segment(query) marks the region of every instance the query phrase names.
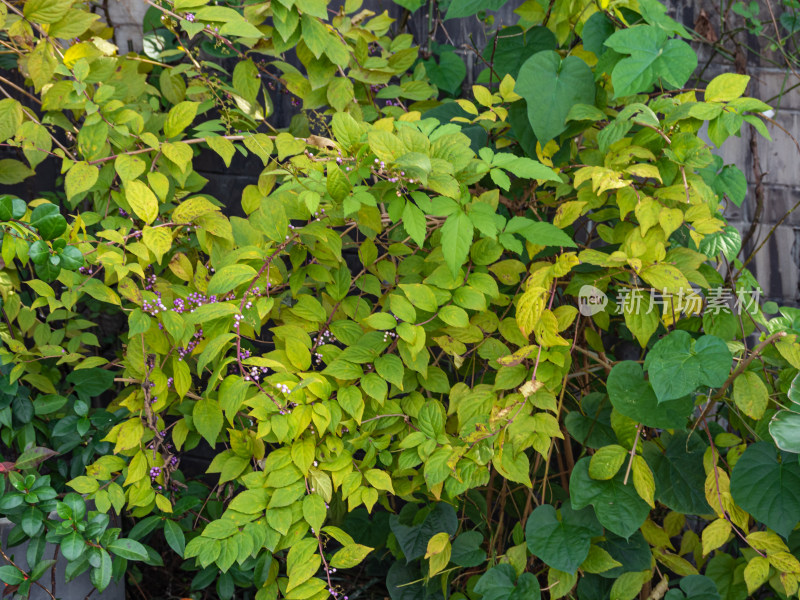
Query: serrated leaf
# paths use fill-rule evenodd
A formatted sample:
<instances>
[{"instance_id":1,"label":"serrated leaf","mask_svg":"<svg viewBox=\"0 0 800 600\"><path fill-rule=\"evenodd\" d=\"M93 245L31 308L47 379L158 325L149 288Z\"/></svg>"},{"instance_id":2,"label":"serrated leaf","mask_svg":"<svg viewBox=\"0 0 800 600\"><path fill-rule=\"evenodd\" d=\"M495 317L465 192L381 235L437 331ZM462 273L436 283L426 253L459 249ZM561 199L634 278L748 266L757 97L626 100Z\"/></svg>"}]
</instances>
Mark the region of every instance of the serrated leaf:
<instances>
[{"instance_id":1,"label":"serrated leaf","mask_svg":"<svg viewBox=\"0 0 800 600\"><path fill-rule=\"evenodd\" d=\"M186 101L182 101L170 109L164 124L164 133L167 139L178 135L191 124L195 117L199 106L199 102Z\"/></svg>"},{"instance_id":2,"label":"serrated leaf","mask_svg":"<svg viewBox=\"0 0 800 600\"><path fill-rule=\"evenodd\" d=\"M445 257L445 261L453 275L455 277L466 260L472 243L473 235L473 226L468 216L464 213L460 211L455 214L448 217L442 228L442 247Z\"/></svg>"},{"instance_id":3,"label":"serrated leaf","mask_svg":"<svg viewBox=\"0 0 800 600\"><path fill-rule=\"evenodd\" d=\"M159 205L158 200L155 195L146 184L138 180L129 181L125 186L125 197L135 214L147 224L151 224L158 215Z\"/></svg>"}]
</instances>

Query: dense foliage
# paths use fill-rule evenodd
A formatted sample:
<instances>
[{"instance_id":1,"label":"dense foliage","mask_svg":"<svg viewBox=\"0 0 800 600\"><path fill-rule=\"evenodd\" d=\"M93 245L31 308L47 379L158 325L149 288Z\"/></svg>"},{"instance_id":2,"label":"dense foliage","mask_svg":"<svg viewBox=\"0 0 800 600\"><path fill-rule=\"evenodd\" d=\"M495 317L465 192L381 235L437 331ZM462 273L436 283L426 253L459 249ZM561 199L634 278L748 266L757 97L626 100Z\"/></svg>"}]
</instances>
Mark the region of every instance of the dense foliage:
<instances>
[{"instance_id":1,"label":"dense foliage","mask_svg":"<svg viewBox=\"0 0 800 600\"><path fill-rule=\"evenodd\" d=\"M520 24L497 32L481 55L487 66L467 98L458 98L464 67L454 49L433 45L424 56L388 15L362 10L360 1L280 0L212 5L206 0L153 1L145 55L120 54L88 1L0 0L0 40L34 92L15 86L0 103L0 143L18 149L18 158L0 160L0 184L24 182L44 160L59 161L64 189L49 198L0 197L3 380L0 401L4 485L0 512L13 522L0 578L24 597L34 585L51 589L46 542L69 561L68 579L87 570L100 591L127 571L138 586L144 573L187 573L183 594L214 589L218 597L318 599L390 594L393 600L454 597L487 600L561 598L630 600L636 596L741 600L749 595L793 596L799 591L800 451L800 311L760 305L756 282L738 258L742 239L725 221L725 207L745 200L744 174L714 156L697 132L704 126L717 147L748 124L769 137L759 114L770 107L745 95L747 76L723 73L702 90L683 88L698 64L685 32L656 0L528 0L518 10ZM228 167L237 155L258 157L264 166L239 198L212 198L192 163L199 152L214 152ZM279 93L290 94L299 111L286 131L273 129L273 102ZM215 449L205 477L184 473L180 461L207 445ZM452 0L447 18L476 14L484 3ZM28 570L13 549L25 541ZM414 12L421 2L397 3Z\"/></svg>"}]
</instances>

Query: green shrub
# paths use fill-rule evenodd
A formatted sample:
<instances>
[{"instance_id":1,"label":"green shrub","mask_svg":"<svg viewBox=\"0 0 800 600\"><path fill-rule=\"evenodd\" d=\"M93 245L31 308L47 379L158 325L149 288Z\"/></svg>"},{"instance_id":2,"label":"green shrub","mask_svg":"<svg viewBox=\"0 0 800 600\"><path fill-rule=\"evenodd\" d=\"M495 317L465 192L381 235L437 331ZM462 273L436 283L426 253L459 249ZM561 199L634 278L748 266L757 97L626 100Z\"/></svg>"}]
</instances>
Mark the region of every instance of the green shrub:
<instances>
[{"instance_id":1,"label":"green shrub","mask_svg":"<svg viewBox=\"0 0 800 600\"><path fill-rule=\"evenodd\" d=\"M747 184L739 168L721 163L697 134L703 125L716 146L748 124L769 136L759 114L770 107L744 95L748 77L724 73L701 92L683 89L698 64L685 32L655 1L523 3L519 27L500 31L484 53L488 65L468 98L440 101L437 87L455 95L461 83L447 48L422 61L409 34L393 35L390 16L361 11L359 1L279 0L224 7L199 0L149 3L159 26L146 37L146 56L118 54L108 29L86 3L67 0L2 1L0 19L3 45L16 54L16 67L36 91L0 100L0 143L19 149L19 158L0 161L0 183L21 183L50 157L60 164L64 180L56 199L0 197L4 374L0 418L9 484L0 508L17 526L8 545L58 543L73 575L88 569L98 590L127 570L127 560L176 564L195 572L192 590L215 584L218 596L303 599L352 596L365 559L394 600L455 596L483 600L555 598L743 598L767 584L782 597L796 594L800 572L793 530L800 520L797 415L797 309L767 319L754 280L738 257L742 238L724 219L724 207L743 202ZM264 168L236 201L210 197L192 159L200 152L215 152L228 168L236 155L259 157ZM213 448L213 491L181 472L180 461L205 443ZM0 566L0 578L24 596L51 565L28 552L32 573ZM272 128L272 94L284 90L301 108L286 131ZM127 324L117 341L98 342L100 311L123 316ZM136 522L125 539L108 527L111 510ZM479 2L452 3L448 17L477 13ZM729 292L744 310L717 310Z\"/></svg>"}]
</instances>

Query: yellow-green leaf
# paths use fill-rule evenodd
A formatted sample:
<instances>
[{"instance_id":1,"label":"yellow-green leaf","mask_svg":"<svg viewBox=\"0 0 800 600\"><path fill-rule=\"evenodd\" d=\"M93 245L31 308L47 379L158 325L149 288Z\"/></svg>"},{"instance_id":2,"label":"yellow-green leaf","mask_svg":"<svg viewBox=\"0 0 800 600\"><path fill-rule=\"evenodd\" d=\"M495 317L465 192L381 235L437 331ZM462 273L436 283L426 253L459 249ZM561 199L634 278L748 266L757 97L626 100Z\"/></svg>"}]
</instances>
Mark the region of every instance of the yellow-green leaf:
<instances>
[{"instance_id":1,"label":"yellow-green leaf","mask_svg":"<svg viewBox=\"0 0 800 600\"><path fill-rule=\"evenodd\" d=\"M206 138L207 145L218 154L223 160L227 168L230 167L232 158L235 153L235 147L231 141L221 136L210 136Z\"/></svg>"},{"instance_id":2,"label":"yellow-green leaf","mask_svg":"<svg viewBox=\"0 0 800 600\"><path fill-rule=\"evenodd\" d=\"M26 19L37 23L46 24L54 23L62 18L69 9L74 0L28 0L23 7L23 13Z\"/></svg>"},{"instance_id":3,"label":"yellow-green leaf","mask_svg":"<svg viewBox=\"0 0 800 600\"><path fill-rule=\"evenodd\" d=\"M640 497L648 503L653 508L655 508L654 498L655 488L655 483L653 474L649 466L643 457L638 455L634 455L632 467L632 477L635 488Z\"/></svg>"},{"instance_id":4,"label":"yellow-green leaf","mask_svg":"<svg viewBox=\"0 0 800 600\"><path fill-rule=\"evenodd\" d=\"M393 494L394 492L390 475L386 472L378 469L370 469L363 474L367 480L374 488L386 491Z\"/></svg>"},{"instance_id":5,"label":"yellow-green leaf","mask_svg":"<svg viewBox=\"0 0 800 600\"><path fill-rule=\"evenodd\" d=\"M750 371L745 371L738 376L734 382L733 398L737 407L748 416L755 419L759 419L763 416L768 404L769 398L769 393L766 386L757 373Z\"/></svg>"},{"instance_id":6,"label":"yellow-green leaf","mask_svg":"<svg viewBox=\"0 0 800 600\"><path fill-rule=\"evenodd\" d=\"M7 139L13 137L22 121L22 107L18 101L11 99L4 99L0 101L0 142L4 142Z\"/></svg>"},{"instance_id":7,"label":"yellow-green leaf","mask_svg":"<svg viewBox=\"0 0 800 600\"><path fill-rule=\"evenodd\" d=\"M703 530L701 538L702 540L703 555L706 555L726 543L731 533L732 527L730 522L723 517L712 522Z\"/></svg>"},{"instance_id":8,"label":"yellow-green leaf","mask_svg":"<svg viewBox=\"0 0 800 600\"><path fill-rule=\"evenodd\" d=\"M68 200L72 200L74 197L87 191L95 184L99 176L99 172L97 168L85 162L76 162L67 173L65 179L65 190Z\"/></svg>"},{"instance_id":9,"label":"yellow-green leaf","mask_svg":"<svg viewBox=\"0 0 800 600\"><path fill-rule=\"evenodd\" d=\"M724 73L711 80L705 91L705 100L708 102L729 102L742 96L750 79L750 76L732 73Z\"/></svg>"},{"instance_id":10,"label":"yellow-green leaf","mask_svg":"<svg viewBox=\"0 0 800 600\"><path fill-rule=\"evenodd\" d=\"M172 107L167 116L164 126L164 132L166 137L170 138L179 134L191 124L195 117L199 106L199 102L183 101Z\"/></svg>"},{"instance_id":11,"label":"yellow-green leaf","mask_svg":"<svg viewBox=\"0 0 800 600\"><path fill-rule=\"evenodd\" d=\"M627 450L621 446L617 445L610 445L598 449L592 457L589 466L589 474L593 479L600 480L608 480L613 478L619 470L628 455Z\"/></svg>"},{"instance_id":12,"label":"yellow-green leaf","mask_svg":"<svg viewBox=\"0 0 800 600\"><path fill-rule=\"evenodd\" d=\"M373 548L364 545L356 544L347 544L334 555L330 562L330 566L336 568L351 568L360 564Z\"/></svg>"},{"instance_id":13,"label":"yellow-green leaf","mask_svg":"<svg viewBox=\"0 0 800 600\"><path fill-rule=\"evenodd\" d=\"M142 233L142 238L145 245L152 251L156 258L156 262L160 263L164 255L171 249L172 243L172 235L168 227L154 227L145 226Z\"/></svg>"},{"instance_id":14,"label":"yellow-green leaf","mask_svg":"<svg viewBox=\"0 0 800 600\"><path fill-rule=\"evenodd\" d=\"M316 539L306 538L293 545L288 552L286 567L289 579L286 590L288 591L297 587L312 577L320 567L321 559L318 553L318 543Z\"/></svg>"},{"instance_id":15,"label":"yellow-green leaf","mask_svg":"<svg viewBox=\"0 0 800 600\"><path fill-rule=\"evenodd\" d=\"M581 569L587 572L596 574L605 572L622 565L621 563L617 561L604 549L596 545L592 545L586 558L581 565Z\"/></svg>"},{"instance_id":16,"label":"yellow-green leaf","mask_svg":"<svg viewBox=\"0 0 800 600\"><path fill-rule=\"evenodd\" d=\"M125 186L125 196L127 201L131 208L137 216L148 224L152 223L158 215L158 201L155 195L146 184L138 180L128 182Z\"/></svg>"},{"instance_id":17,"label":"yellow-green leaf","mask_svg":"<svg viewBox=\"0 0 800 600\"><path fill-rule=\"evenodd\" d=\"M79 476L69 481L67 485L79 493L84 494L92 493L98 490L99 486L98 482L93 478L86 476Z\"/></svg>"},{"instance_id":18,"label":"yellow-green leaf","mask_svg":"<svg viewBox=\"0 0 800 600\"><path fill-rule=\"evenodd\" d=\"M769 579L770 565L767 558L760 556L754 556L748 563L744 571L744 578L749 594L752 594Z\"/></svg>"},{"instance_id":19,"label":"yellow-green leaf","mask_svg":"<svg viewBox=\"0 0 800 600\"><path fill-rule=\"evenodd\" d=\"M610 600L632 600L638 595L646 580L649 580L651 575L650 570L641 572L630 572L622 574L614 582L610 591Z\"/></svg>"}]
</instances>

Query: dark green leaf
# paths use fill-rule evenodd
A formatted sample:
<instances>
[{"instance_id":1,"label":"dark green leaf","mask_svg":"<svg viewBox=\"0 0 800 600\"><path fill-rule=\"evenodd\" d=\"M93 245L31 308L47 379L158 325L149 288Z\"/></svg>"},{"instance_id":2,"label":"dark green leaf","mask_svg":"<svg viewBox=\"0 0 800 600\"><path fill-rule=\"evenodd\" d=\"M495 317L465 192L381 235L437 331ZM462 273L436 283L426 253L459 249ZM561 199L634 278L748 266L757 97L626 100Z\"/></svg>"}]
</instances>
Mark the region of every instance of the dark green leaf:
<instances>
[{"instance_id":1,"label":"dark green leaf","mask_svg":"<svg viewBox=\"0 0 800 600\"><path fill-rule=\"evenodd\" d=\"M571 247L576 247L576 243L563 231L551 223L536 221L523 217L513 217L508 223L505 229L505 233L517 233L521 235L528 241L534 244L548 246Z\"/></svg>"},{"instance_id":2,"label":"dark green leaf","mask_svg":"<svg viewBox=\"0 0 800 600\"><path fill-rule=\"evenodd\" d=\"M640 531L636 531L629 539L606 532L605 540L598 545L608 552L612 558L623 565L600 574L604 578L614 579L625 572L649 570L652 560L652 553L649 545Z\"/></svg>"},{"instance_id":3,"label":"dark green leaf","mask_svg":"<svg viewBox=\"0 0 800 600\"><path fill-rule=\"evenodd\" d=\"M795 457L788 455L780 456L773 445L765 442L759 442L748 447L737 462L732 471L730 488L733 499L740 507L781 535L786 538L800 520L800 496L797 492L800 487L800 465Z\"/></svg>"},{"instance_id":4,"label":"dark green leaf","mask_svg":"<svg viewBox=\"0 0 800 600\"><path fill-rule=\"evenodd\" d=\"M593 510L588 507L576 512L568 505L562 505L560 520L554 507L546 503L536 508L527 520L525 531L527 545L532 554L539 558L551 567L567 573L574 573L588 556L592 537L602 535L603 530L595 517Z\"/></svg>"},{"instance_id":5,"label":"dark green leaf","mask_svg":"<svg viewBox=\"0 0 800 600\"><path fill-rule=\"evenodd\" d=\"M99 565L93 568L90 574L90 579L93 585L94 585L100 593L107 588L111 580L112 572L112 561L110 556L106 549L99 549L100 561Z\"/></svg>"},{"instance_id":6,"label":"dark green leaf","mask_svg":"<svg viewBox=\"0 0 800 600\"><path fill-rule=\"evenodd\" d=\"M605 51L604 43L609 36L614 33L615 28L613 23L604 12L598 11L593 14L586 22L581 33L583 44L585 49L599 56Z\"/></svg>"},{"instance_id":7,"label":"dark green leaf","mask_svg":"<svg viewBox=\"0 0 800 600\"><path fill-rule=\"evenodd\" d=\"M27 210L27 205L23 200L17 197L5 194L0 196L0 220L5 221L9 221L13 219L19 219L23 217Z\"/></svg>"},{"instance_id":8,"label":"dark green leaf","mask_svg":"<svg viewBox=\"0 0 800 600\"><path fill-rule=\"evenodd\" d=\"M486 44L483 53L484 59L493 66L495 80L502 79L507 73L516 78L522 65L528 58L541 51L548 50L557 50L557 41L555 35L545 26L536 26L525 31L519 26L503 27L494 38Z\"/></svg>"},{"instance_id":9,"label":"dark green leaf","mask_svg":"<svg viewBox=\"0 0 800 600\"><path fill-rule=\"evenodd\" d=\"M31 224L36 228L44 240L51 240L58 237L66 231L67 225L66 219L60 213L59 207L53 204L46 203L38 206L31 212Z\"/></svg>"},{"instance_id":10,"label":"dark green leaf","mask_svg":"<svg viewBox=\"0 0 800 600\"><path fill-rule=\"evenodd\" d=\"M647 371L659 402L663 402L687 396L702 386L714 388L719 387L724 383L730 373L732 358L730 351L724 341L714 336L706 335L696 340L686 331L678 330L670 333L655 344L645 359L644 366Z\"/></svg>"},{"instance_id":11,"label":"dark green leaf","mask_svg":"<svg viewBox=\"0 0 800 600\"><path fill-rule=\"evenodd\" d=\"M148 553L145 547L140 543L131 539L118 539L108 544L108 550L112 552L116 555L131 560L146 560L148 557Z\"/></svg>"},{"instance_id":12,"label":"dark green leaf","mask_svg":"<svg viewBox=\"0 0 800 600\"><path fill-rule=\"evenodd\" d=\"M566 118L573 104L594 104L595 96L594 77L590 67L580 58L571 55L563 59L557 52L543 51L532 56L521 67L515 90L520 95L526 100L528 108L528 116L534 132L542 146L566 129Z\"/></svg>"},{"instance_id":13,"label":"dark green leaf","mask_svg":"<svg viewBox=\"0 0 800 600\"><path fill-rule=\"evenodd\" d=\"M33 242L29 248L29 256L32 262L36 265L43 265L49 258L50 254L50 250L46 242L39 240Z\"/></svg>"},{"instance_id":14,"label":"dark green leaf","mask_svg":"<svg viewBox=\"0 0 800 600\"><path fill-rule=\"evenodd\" d=\"M687 434L676 434L671 436L665 433L659 439L659 444L648 442L645 446L645 457L653 472L656 485L656 499L671 509L684 514L708 514L709 508L704 491L706 476L703 464L703 457L707 446L696 432L687 442Z\"/></svg>"},{"instance_id":15,"label":"dark green leaf","mask_svg":"<svg viewBox=\"0 0 800 600\"><path fill-rule=\"evenodd\" d=\"M175 521L169 520L164 521L164 535L166 540L169 545L179 556L183 557L185 548L185 536L180 526Z\"/></svg>"},{"instance_id":16,"label":"dark green leaf","mask_svg":"<svg viewBox=\"0 0 800 600\"><path fill-rule=\"evenodd\" d=\"M75 271L84 265L84 260L83 255L77 247L69 245L62 249L62 250L59 254L61 261L61 267L71 271Z\"/></svg>"},{"instance_id":17,"label":"dark green leaf","mask_svg":"<svg viewBox=\"0 0 800 600\"><path fill-rule=\"evenodd\" d=\"M615 365L608 376L607 385L608 396L615 409L624 415L648 427L663 429L683 429L694 407L693 398L689 396L659 403L651 385L645 380L641 365L632 361L624 361Z\"/></svg>"},{"instance_id":18,"label":"dark green leaf","mask_svg":"<svg viewBox=\"0 0 800 600\"><path fill-rule=\"evenodd\" d=\"M472 243L473 235L473 226L468 216L463 212L460 211L455 214L448 217L442 228L442 248L446 262L451 272L454 276L458 273L461 266L466 260Z\"/></svg>"},{"instance_id":19,"label":"dark green leaf","mask_svg":"<svg viewBox=\"0 0 800 600\"><path fill-rule=\"evenodd\" d=\"M432 83L442 90L454 96L458 95L460 91L462 83L466 76L466 67L462 58L454 52L450 51L446 51L441 53L437 62L434 58L421 62L425 67L426 72Z\"/></svg>"},{"instance_id":20,"label":"dark green leaf","mask_svg":"<svg viewBox=\"0 0 800 600\"><path fill-rule=\"evenodd\" d=\"M46 261L41 264L35 265L35 270L38 277L44 281L51 282L57 278L61 270L60 263L60 257L56 256L50 255Z\"/></svg>"},{"instance_id":21,"label":"dark green leaf","mask_svg":"<svg viewBox=\"0 0 800 600\"><path fill-rule=\"evenodd\" d=\"M523 573L517 581L515 569L510 564L501 564L490 569L484 573L475 585L474 591L482 595L482 600L539 600L541 596L540 586L536 577L531 573Z\"/></svg>"},{"instance_id":22,"label":"dark green leaf","mask_svg":"<svg viewBox=\"0 0 800 600\"><path fill-rule=\"evenodd\" d=\"M483 543L483 537L478 531L468 531L459 535L452 543L451 558L451 562L462 567L473 567L478 566L484 563L486 559L486 552L480 547Z\"/></svg>"},{"instance_id":23,"label":"dark green leaf","mask_svg":"<svg viewBox=\"0 0 800 600\"><path fill-rule=\"evenodd\" d=\"M0 566L0 578L6 585L17 585L24 581L25 574L18 569L18 568L11 565Z\"/></svg>"},{"instance_id":24,"label":"dark green leaf","mask_svg":"<svg viewBox=\"0 0 800 600\"><path fill-rule=\"evenodd\" d=\"M401 523L400 518L394 514L390 518L391 530L395 535L408 563L423 556L426 551L428 542L436 533L443 532L454 535L458 527L457 515L453 507L445 503L437 503L421 524L417 525L409 525Z\"/></svg>"},{"instance_id":25,"label":"dark green leaf","mask_svg":"<svg viewBox=\"0 0 800 600\"><path fill-rule=\"evenodd\" d=\"M628 481L627 485L623 484L624 473L620 471L613 479L600 481L590 478L588 471L590 459L586 457L576 463L570 479L570 496L573 509L581 509L589 505L594 507L597 518L604 527L623 537L628 538L638 529L648 516L650 509L646 502L640 498L634 487L632 479Z\"/></svg>"},{"instance_id":26,"label":"dark green leaf","mask_svg":"<svg viewBox=\"0 0 800 600\"><path fill-rule=\"evenodd\" d=\"M62 539L60 544L61 548L61 552L66 559L70 561L73 561L79 558L84 552L86 548L86 544L82 536L77 531L73 531Z\"/></svg>"}]
</instances>

